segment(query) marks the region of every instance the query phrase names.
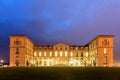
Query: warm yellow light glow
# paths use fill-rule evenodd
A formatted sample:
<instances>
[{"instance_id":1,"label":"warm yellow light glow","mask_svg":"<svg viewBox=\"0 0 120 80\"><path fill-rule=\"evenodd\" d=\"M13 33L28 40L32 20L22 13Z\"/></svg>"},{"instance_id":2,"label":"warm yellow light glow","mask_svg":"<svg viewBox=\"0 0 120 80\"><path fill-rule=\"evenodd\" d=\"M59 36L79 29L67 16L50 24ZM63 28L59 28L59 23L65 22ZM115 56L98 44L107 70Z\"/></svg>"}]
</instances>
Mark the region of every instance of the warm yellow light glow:
<instances>
[{"instance_id":1,"label":"warm yellow light glow","mask_svg":"<svg viewBox=\"0 0 120 80\"><path fill-rule=\"evenodd\" d=\"M88 61L85 62L88 63Z\"/></svg>"},{"instance_id":2,"label":"warm yellow light glow","mask_svg":"<svg viewBox=\"0 0 120 80\"><path fill-rule=\"evenodd\" d=\"M70 56L72 57L73 56L73 52L71 52Z\"/></svg>"},{"instance_id":3,"label":"warm yellow light glow","mask_svg":"<svg viewBox=\"0 0 120 80\"><path fill-rule=\"evenodd\" d=\"M36 52L34 52L34 56L36 56Z\"/></svg>"},{"instance_id":4,"label":"warm yellow light glow","mask_svg":"<svg viewBox=\"0 0 120 80\"><path fill-rule=\"evenodd\" d=\"M56 58L58 56L57 52L56 50L55 54Z\"/></svg>"},{"instance_id":5,"label":"warm yellow light glow","mask_svg":"<svg viewBox=\"0 0 120 80\"><path fill-rule=\"evenodd\" d=\"M65 51L65 57L67 57L68 53L69 52Z\"/></svg>"},{"instance_id":6,"label":"warm yellow light glow","mask_svg":"<svg viewBox=\"0 0 120 80\"><path fill-rule=\"evenodd\" d=\"M46 57L46 52L44 52L44 56Z\"/></svg>"},{"instance_id":7,"label":"warm yellow light glow","mask_svg":"<svg viewBox=\"0 0 120 80\"><path fill-rule=\"evenodd\" d=\"M50 58L52 56L52 52L50 52Z\"/></svg>"},{"instance_id":8,"label":"warm yellow light glow","mask_svg":"<svg viewBox=\"0 0 120 80\"><path fill-rule=\"evenodd\" d=\"M73 64L73 63L72 59L69 63L72 64Z\"/></svg>"},{"instance_id":9,"label":"warm yellow light glow","mask_svg":"<svg viewBox=\"0 0 120 80\"><path fill-rule=\"evenodd\" d=\"M41 57L41 52L39 52L39 56Z\"/></svg>"},{"instance_id":10,"label":"warm yellow light glow","mask_svg":"<svg viewBox=\"0 0 120 80\"><path fill-rule=\"evenodd\" d=\"M107 53L107 49L105 47L104 49L104 54L106 54Z\"/></svg>"},{"instance_id":11,"label":"warm yellow light glow","mask_svg":"<svg viewBox=\"0 0 120 80\"><path fill-rule=\"evenodd\" d=\"M88 52L86 52L86 57L88 57Z\"/></svg>"},{"instance_id":12,"label":"warm yellow light glow","mask_svg":"<svg viewBox=\"0 0 120 80\"><path fill-rule=\"evenodd\" d=\"M62 57L62 51L60 51L60 57Z\"/></svg>"}]
</instances>

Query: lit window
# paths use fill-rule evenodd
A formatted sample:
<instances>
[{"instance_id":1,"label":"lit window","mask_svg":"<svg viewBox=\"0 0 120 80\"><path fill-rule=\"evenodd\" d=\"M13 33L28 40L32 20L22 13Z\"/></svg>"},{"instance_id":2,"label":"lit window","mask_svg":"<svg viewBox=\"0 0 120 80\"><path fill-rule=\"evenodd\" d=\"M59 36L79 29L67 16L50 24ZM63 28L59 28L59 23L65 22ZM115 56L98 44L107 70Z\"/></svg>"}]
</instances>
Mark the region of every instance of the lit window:
<instances>
[{"instance_id":1,"label":"lit window","mask_svg":"<svg viewBox=\"0 0 120 80\"><path fill-rule=\"evenodd\" d=\"M52 56L52 52L50 52L50 56Z\"/></svg>"},{"instance_id":2,"label":"lit window","mask_svg":"<svg viewBox=\"0 0 120 80\"><path fill-rule=\"evenodd\" d=\"M76 50L78 50L78 47L76 47Z\"/></svg>"},{"instance_id":3,"label":"lit window","mask_svg":"<svg viewBox=\"0 0 120 80\"><path fill-rule=\"evenodd\" d=\"M55 55L57 58L57 52L56 50Z\"/></svg>"},{"instance_id":4,"label":"lit window","mask_svg":"<svg viewBox=\"0 0 120 80\"><path fill-rule=\"evenodd\" d=\"M41 56L41 52L39 52L39 56Z\"/></svg>"},{"instance_id":5,"label":"lit window","mask_svg":"<svg viewBox=\"0 0 120 80\"><path fill-rule=\"evenodd\" d=\"M34 52L34 56L36 56L36 52Z\"/></svg>"},{"instance_id":6,"label":"lit window","mask_svg":"<svg viewBox=\"0 0 120 80\"><path fill-rule=\"evenodd\" d=\"M44 52L44 56L46 57L46 52Z\"/></svg>"},{"instance_id":7,"label":"lit window","mask_svg":"<svg viewBox=\"0 0 120 80\"><path fill-rule=\"evenodd\" d=\"M104 54L106 54L107 53L107 49L105 47L104 49Z\"/></svg>"},{"instance_id":8,"label":"lit window","mask_svg":"<svg viewBox=\"0 0 120 80\"><path fill-rule=\"evenodd\" d=\"M62 57L62 50L60 53L60 57Z\"/></svg>"},{"instance_id":9,"label":"lit window","mask_svg":"<svg viewBox=\"0 0 120 80\"><path fill-rule=\"evenodd\" d=\"M73 52L72 51L70 56L72 57L73 56Z\"/></svg>"},{"instance_id":10,"label":"lit window","mask_svg":"<svg viewBox=\"0 0 120 80\"><path fill-rule=\"evenodd\" d=\"M66 50L65 53L66 58L68 54Z\"/></svg>"},{"instance_id":11,"label":"lit window","mask_svg":"<svg viewBox=\"0 0 120 80\"><path fill-rule=\"evenodd\" d=\"M88 57L88 52L86 52L86 57Z\"/></svg>"}]
</instances>

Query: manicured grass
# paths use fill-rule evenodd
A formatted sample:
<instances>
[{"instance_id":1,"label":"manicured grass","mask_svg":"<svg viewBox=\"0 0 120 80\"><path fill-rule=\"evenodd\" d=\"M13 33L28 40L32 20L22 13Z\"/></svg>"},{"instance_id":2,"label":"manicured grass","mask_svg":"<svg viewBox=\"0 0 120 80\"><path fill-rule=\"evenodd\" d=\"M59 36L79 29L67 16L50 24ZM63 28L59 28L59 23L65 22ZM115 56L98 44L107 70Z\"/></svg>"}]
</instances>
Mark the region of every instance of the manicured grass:
<instances>
[{"instance_id":1,"label":"manicured grass","mask_svg":"<svg viewBox=\"0 0 120 80\"><path fill-rule=\"evenodd\" d=\"M0 68L0 80L120 80L120 68L114 67L108 68L110 67L9 67L5 68Z\"/></svg>"}]
</instances>

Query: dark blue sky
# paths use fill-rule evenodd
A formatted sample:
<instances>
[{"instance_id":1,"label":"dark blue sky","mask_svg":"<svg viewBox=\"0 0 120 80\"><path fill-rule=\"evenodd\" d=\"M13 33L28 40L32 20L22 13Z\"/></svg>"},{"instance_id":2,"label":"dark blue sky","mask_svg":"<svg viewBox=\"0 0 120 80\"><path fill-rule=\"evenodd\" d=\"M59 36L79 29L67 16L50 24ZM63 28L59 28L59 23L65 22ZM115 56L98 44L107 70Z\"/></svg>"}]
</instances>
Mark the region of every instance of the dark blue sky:
<instances>
[{"instance_id":1,"label":"dark blue sky","mask_svg":"<svg viewBox=\"0 0 120 80\"><path fill-rule=\"evenodd\" d=\"M6 63L7 61L8 63L9 55L9 37L7 37L11 34L24 34L28 36L37 44L41 45L54 44L59 42L63 42L69 44L83 45L85 44L93 38L98 35L105 34L105 35L110 34L115 35L115 40L114 45L115 43L114 57L114 61L116 62L120 62L120 0L0 0L0 59L4 59Z\"/></svg>"}]
</instances>

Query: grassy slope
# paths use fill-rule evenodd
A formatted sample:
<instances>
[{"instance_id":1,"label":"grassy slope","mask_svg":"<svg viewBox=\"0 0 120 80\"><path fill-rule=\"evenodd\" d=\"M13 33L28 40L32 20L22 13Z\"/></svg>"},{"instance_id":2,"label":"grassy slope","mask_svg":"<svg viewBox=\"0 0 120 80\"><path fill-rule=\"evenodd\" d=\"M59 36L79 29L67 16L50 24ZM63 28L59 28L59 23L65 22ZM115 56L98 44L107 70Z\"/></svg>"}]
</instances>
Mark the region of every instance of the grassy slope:
<instances>
[{"instance_id":1,"label":"grassy slope","mask_svg":"<svg viewBox=\"0 0 120 80\"><path fill-rule=\"evenodd\" d=\"M120 80L120 68L105 68L95 67L97 68L89 67L9 67L7 68L0 68L0 80Z\"/></svg>"}]
</instances>

